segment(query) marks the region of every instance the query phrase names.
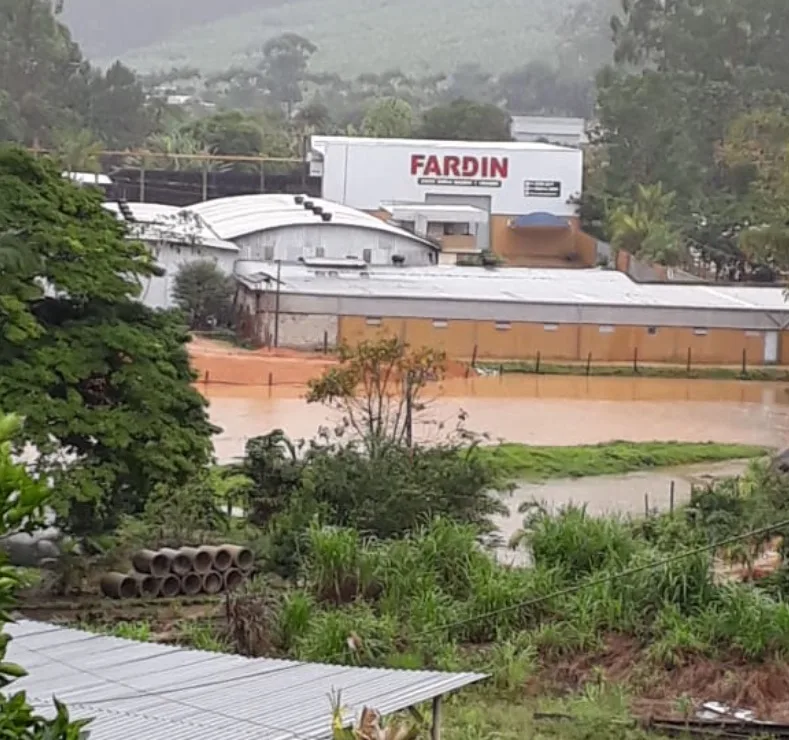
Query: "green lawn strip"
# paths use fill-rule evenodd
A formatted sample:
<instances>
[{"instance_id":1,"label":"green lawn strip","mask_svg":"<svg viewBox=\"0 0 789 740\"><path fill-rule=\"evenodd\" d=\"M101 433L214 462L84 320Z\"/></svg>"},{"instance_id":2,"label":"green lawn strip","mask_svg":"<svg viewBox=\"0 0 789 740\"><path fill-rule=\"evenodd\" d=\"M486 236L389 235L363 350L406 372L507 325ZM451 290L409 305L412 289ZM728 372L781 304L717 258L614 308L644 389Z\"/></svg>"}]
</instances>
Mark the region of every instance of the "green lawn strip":
<instances>
[{"instance_id":1,"label":"green lawn strip","mask_svg":"<svg viewBox=\"0 0 789 740\"><path fill-rule=\"evenodd\" d=\"M551 364L541 363L539 367L539 375L593 376L598 377L630 377L727 380L739 380L789 382L789 371L783 368L749 368L744 374L740 368L730 367L696 367L688 371L686 367L678 366L639 365L637 371L632 365L605 365L591 366L587 374L586 364ZM506 362L504 363L477 363L478 368L498 371L502 370L504 374L537 374L537 367L535 362Z\"/></svg>"},{"instance_id":2,"label":"green lawn strip","mask_svg":"<svg viewBox=\"0 0 789 740\"><path fill-rule=\"evenodd\" d=\"M597 445L581 446L532 446L516 443L505 443L495 446L477 448L476 454L483 455L505 475L514 478L536 480L622 474L636 471L701 463L761 457L770 453L770 449L758 446L735 444L667 442L648 442L640 443L616 441Z\"/></svg>"}]
</instances>

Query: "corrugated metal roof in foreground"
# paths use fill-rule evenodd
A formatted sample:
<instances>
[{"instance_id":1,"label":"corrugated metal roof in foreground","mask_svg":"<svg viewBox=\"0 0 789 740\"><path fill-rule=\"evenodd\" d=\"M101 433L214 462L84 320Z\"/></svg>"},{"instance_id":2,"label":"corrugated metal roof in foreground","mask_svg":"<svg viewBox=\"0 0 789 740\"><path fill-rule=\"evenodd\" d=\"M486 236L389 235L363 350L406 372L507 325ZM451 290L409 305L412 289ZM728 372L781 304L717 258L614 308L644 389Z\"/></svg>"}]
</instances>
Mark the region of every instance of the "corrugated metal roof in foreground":
<instances>
[{"instance_id":1,"label":"corrugated metal roof in foreground","mask_svg":"<svg viewBox=\"0 0 789 740\"><path fill-rule=\"evenodd\" d=\"M629 306L640 307L770 311L780 313L789 312L789 306L782 287L751 287L675 284L642 284L634 282L625 273L599 269L549 269L508 267L497 269L449 266L402 268L372 266L362 275L359 270L322 270L294 264L283 264L281 271L284 292L313 295L414 299L433 299L534 304ZM238 261L235 268L236 276L250 285L262 274L276 275L276 264L262 262Z\"/></svg>"},{"instance_id":2,"label":"corrugated metal roof in foreground","mask_svg":"<svg viewBox=\"0 0 789 740\"><path fill-rule=\"evenodd\" d=\"M91 740L221 740L306 740L331 737L331 691L340 691L349 724L365 705L387 715L484 679L482 674L370 669L243 657L126 640L22 619L6 629L13 636L7 659L24 666L29 675L13 684L13 691L24 690L39 712L50 713L53 697L67 704L73 718L95 718L89 727Z\"/></svg>"}]
</instances>

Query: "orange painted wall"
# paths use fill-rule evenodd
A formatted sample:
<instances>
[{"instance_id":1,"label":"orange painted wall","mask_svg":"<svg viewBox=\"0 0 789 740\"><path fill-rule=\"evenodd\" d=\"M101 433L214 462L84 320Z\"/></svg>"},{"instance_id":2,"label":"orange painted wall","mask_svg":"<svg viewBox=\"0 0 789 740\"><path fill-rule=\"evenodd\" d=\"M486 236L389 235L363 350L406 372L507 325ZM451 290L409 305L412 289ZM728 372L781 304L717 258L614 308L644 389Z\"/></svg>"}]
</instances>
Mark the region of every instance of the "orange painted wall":
<instances>
[{"instance_id":1,"label":"orange painted wall","mask_svg":"<svg viewBox=\"0 0 789 740\"><path fill-rule=\"evenodd\" d=\"M538 352L544 361L585 362L591 352L592 362L633 362L636 348L639 362L686 364L690 348L692 364L740 365L745 350L747 364L762 365L764 356L764 333L724 329L710 329L706 335L697 335L692 328L656 327L653 334L644 326L601 327L597 325L541 324L521 322L499 325L491 321L460 321L435 322L430 319L382 319L379 326L368 325L366 317L346 316L339 319L339 339L350 344L386 335L399 337L412 346L427 346L444 350L450 358L469 359L477 346L477 358L495 360L534 360ZM789 332L785 332L779 362L789 365Z\"/></svg>"},{"instance_id":2,"label":"orange painted wall","mask_svg":"<svg viewBox=\"0 0 789 740\"><path fill-rule=\"evenodd\" d=\"M509 224L511 217L492 215L491 220L491 249L507 264L515 266L566 267L583 267L594 266L596 262L596 240L580 231L575 219L571 219L571 229L510 229Z\"/></svg>"}]
</instances>

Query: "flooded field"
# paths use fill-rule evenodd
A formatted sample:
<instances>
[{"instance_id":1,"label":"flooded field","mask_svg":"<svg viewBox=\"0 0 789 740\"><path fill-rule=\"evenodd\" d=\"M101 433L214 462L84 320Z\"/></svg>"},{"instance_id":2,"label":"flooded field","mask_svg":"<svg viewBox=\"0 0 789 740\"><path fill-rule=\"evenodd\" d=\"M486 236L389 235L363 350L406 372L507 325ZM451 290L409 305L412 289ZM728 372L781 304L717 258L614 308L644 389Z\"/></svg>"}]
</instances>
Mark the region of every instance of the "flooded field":
<instances>
[{"instance_id":1,"label":"flooded field","mask_svg":"<svg viewBox=\"0 0 789 740\"><path fill-rule=\"evenodd\" d=\"M556 510L569 504L585 505L589 514L595 516L614 513L632 516L644 516L646 511L668 511L673 503L677 507L689 500L692 486L702 484L715 478L741 475L748 465L747 461L717 462L656 471L644 471L621 475L547 481L542 483L520 483L506 502L510 515L495 519L505 546L522 525L523 515L518 512L522 504L534 501L542 503L550 510ZM523 562L522 553L517 557L504 546L498 550L499 557L508 562Z\"/></svg>"},{"instance_id":2,"label":"flooded field","mask_svg":"<svg viewBox=\"0 0 789 740\"><path fill-rule=\"evenodd\" d=\"M588 444L615 440L640 441L663 440L736 442L781 447L789 445L789 386L777 383L645 378L597 378L519 375L479 378L450 380L430 390L433 401L421 419L417 433L422 438L436 437L435 423L442 421L450 426L461 408L467 415L466 428L503 440L546 445ZM303 385L239 386L199 383L198 388L209 400L212 421L224 430L214 441L218 458L224 463L242 454L247 439L280 428L295 438L313 436L320 425L334 425L339 418L324 407L305 404Z\"/></svg>"}]
</instances>

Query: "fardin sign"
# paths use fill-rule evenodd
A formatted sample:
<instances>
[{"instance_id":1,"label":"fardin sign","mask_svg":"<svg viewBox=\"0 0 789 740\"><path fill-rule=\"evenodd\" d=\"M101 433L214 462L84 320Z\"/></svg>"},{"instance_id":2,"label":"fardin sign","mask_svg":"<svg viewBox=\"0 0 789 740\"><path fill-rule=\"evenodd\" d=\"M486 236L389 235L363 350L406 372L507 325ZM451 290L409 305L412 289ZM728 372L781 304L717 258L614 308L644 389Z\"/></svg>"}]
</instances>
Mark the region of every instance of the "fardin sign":
<instances>
[{"instance_id":1,"label":"fardin sign","mask_svg":"<svg viewBox=\"0 0 789 740\"><path fill-rule=\"evenodd\" d=\"M465 156L411 154L411 175L418 178L419 185L469 186L477 187L500 188L509 173L509 161L507 157L482 156L463 155Z\"/></svg>"}]
</instances>

